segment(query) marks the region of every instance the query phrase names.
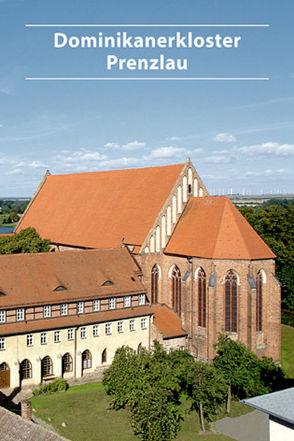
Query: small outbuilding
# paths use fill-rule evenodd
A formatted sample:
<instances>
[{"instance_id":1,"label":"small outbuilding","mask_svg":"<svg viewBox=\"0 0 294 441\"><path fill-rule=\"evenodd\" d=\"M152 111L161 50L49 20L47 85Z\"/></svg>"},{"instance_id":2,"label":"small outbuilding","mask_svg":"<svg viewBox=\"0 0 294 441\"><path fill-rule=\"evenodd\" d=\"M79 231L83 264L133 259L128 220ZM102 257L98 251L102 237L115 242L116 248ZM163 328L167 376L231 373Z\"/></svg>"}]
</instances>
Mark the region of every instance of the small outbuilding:
<instances>
[{"instance_id":1,"label":"small outbuilding","mask_svg":"<svg viewBox=\"0 0 294 441\"><path fill-rule=\"evenodd\" d=\"M265 413L269 415L269 441L294 441L294 387L291 388L252 398L243 400L241 402Z\"/></svg>"}]
</instances>

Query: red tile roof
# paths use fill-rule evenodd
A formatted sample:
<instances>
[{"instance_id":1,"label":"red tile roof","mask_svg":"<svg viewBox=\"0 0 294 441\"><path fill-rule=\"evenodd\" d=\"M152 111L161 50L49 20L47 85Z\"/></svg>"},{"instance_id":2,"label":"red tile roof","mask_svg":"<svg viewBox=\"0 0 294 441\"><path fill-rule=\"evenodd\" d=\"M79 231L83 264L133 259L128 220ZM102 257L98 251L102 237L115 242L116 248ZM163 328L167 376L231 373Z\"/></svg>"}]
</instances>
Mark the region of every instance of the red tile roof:
<instances>
[{"instance_id":1,"label":"red tile roof","mask_svg":"<svg viewBox=\"0 0 294 441\"><path fill-rule=\"evenodd\" d=\"M152 305L151 309L154 314L153 322L154 324L162 334L164 339L174 338L179 337L183 337L187 335L187 332L183 330L181 320L179 316L171 309L164 305Z\"/></svg>"},{"instance_id":2,"label":"red tile roof","mask_svg":"<svg viewBox=\"0 0 294 441\"><path fill-rule=\"evenodd\" d=\"M247 260L262 259L271 259L276 257L270 249L250 225L230 200L225 197L205 197L201 198L193 198L189 201L179 222L166 248L165 253L171 254L207 258L230 259L243 259Z\"/></svg>"},{"instance_id":3,"label":"red tile roof","mask_svg":"<svg viewBox=\"0 0 294 441\"><path fill-rule=\"evenodd\" d=\"M115 249L93 250L79 250L62 252L9 255L0 255L0 294L0 308L44 304L56 304L76 300L116 296L145 292L145 288L138 277L138 267L126 247ZM104 282L110 280L114 284L109 286L103 286ZM64 286L66 290L54 291L58 286Z\"/></svg>"},{"instance_id":4,"label":"red tile roof","mask_svg":"<svg viewBox=\"0 0 294 441\"><path fill-rule=\"evenodd\" d=\"M17 227L16 232L28 227L35 227L42 238L50 238L50 242L92 248L103 248L120 247L123 236L126 243L137 245L142 244L175 183L185 164L178 164L169 166L137 169L62 175L49 175Z\"/></svg>"},{"instance_id":5,"label":"red tile roof","mask_svg":"<svg viewBox=\"0 0 294 441\"><path fill-rule=\"evenodd\" d=\"M56 318L34 320L25 322L8 323L0 325L0 336L14 335L31 332L44 331L54 329L59 329L77 326L90 325L88 324L107 322L117 320L150 315L153 313L150 306L140 306L142 307L128 308L84 314L68 316L64 316Z\"/></svg>"}]
</instances>

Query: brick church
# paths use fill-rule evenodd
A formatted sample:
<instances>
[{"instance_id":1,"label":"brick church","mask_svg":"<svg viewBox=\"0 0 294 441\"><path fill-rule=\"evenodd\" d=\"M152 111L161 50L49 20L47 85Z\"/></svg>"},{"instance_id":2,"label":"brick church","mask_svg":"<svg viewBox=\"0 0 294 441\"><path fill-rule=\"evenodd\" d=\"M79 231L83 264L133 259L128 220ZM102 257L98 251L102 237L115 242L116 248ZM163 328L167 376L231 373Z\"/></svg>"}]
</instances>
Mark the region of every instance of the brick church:
<instances>
[{"instance_id":1,"label":"brick church","mask_svg":"<svg viewBox=\"0 0 294 441\"><path fill-rule=\"evenodd\" d=\"M275 255L246 221L227 197L210 197L206 188L190 160L183 164L137 169L58 175L46 173L15 232L28 227L35 227L41 237L51 239L51 251L64 252L68 250L111 249L126 247L138 266L146 293L147 302L151 305L154 319L165 328L165 336L156 326L151 337L158 338L168 348L185 348L200 359L211 359L215 356L213 347L219 332L226 332L234 339L241 341L251 350L260 356L266 355L280 360L280 286L275 276Z\"/></svg>"}]
</instances>

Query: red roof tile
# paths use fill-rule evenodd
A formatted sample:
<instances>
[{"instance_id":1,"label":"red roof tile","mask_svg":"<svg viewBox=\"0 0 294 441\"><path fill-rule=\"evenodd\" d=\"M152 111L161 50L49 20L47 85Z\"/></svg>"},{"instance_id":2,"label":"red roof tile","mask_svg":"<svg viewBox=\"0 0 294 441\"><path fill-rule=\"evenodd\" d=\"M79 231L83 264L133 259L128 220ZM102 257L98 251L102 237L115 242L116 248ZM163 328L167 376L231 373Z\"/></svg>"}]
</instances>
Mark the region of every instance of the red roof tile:
<instances>
[{"instance_id":1,"label":"red roof tile","mask_svg":"<svg viewBox=\"0 0 294 441\"><path fill-rule=\"evenodd\" d=\"M181 320L179 316L175 312L164 305L152 305L151 309L154 314L153 322L154 324L162 334L164 339L180 337L186 336L187 332L183 330Z\"/></svg>"},{"instance_id":2,"label":"red roof tile","mask_svg":"<svg viewBox=\"0 0 294 441\"><path fill-rule=\"evenodd\" d=\"M189 201L179 222L165 250L166 254L172 254L206 258L231 259L243 259L247 260L262 259L271 259L276 257L270 249L250 225L230 200L225 197L205 197L201 198L193 198Z\"/></svg>"},{"instance_id":3,"label":"red roof tile","mask_svg":"<svg viewBox=\"0 0 294 441\"><path fill-rule=\"evenodd\" d=\"M0 255L0 294L0 308L6 307L61 303L79 299L98 298L145 292L145 288L138 277L138 267L126 247L115 249L93 250L79 250L62 252L9 255ZM112 281L113 285L103 286L104 281ZM54 291L60 285L67 289L59 291Z\"/></svg>"},{"instance_id":4,"label":"red roof tile","mask_svg":"<svg viewBox=\"0 0 294 441\"><path fill-rule=\"evenodd\" d=\"M137 169L62 175L49 175L40 189L18 226L16 232L28 227L35 227L42 238L50 238L50 242L92 248L103 248L120 247L123 236L128 244L141 245L146 237L185 164L168 166Z\"/></svg>"}]
</instances>

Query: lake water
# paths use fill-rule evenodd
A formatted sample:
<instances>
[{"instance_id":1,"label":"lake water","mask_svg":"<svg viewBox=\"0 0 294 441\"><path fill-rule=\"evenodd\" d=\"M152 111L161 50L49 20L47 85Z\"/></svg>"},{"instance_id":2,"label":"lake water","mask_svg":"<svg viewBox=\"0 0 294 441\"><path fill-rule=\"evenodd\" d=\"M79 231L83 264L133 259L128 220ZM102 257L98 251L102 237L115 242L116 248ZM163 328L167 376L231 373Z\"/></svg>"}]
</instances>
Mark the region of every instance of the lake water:
<instances>
[{"instance_id":1,"label":"lake water","mask_svg":"<svg viewBox=\"0 0 294 441\"><path fill-rule=\"evenodd\" d=\"M3 234L5 234L13 232L14 228L15 227L0 227L0 235Z\"/></svg>"}]
</instances>

